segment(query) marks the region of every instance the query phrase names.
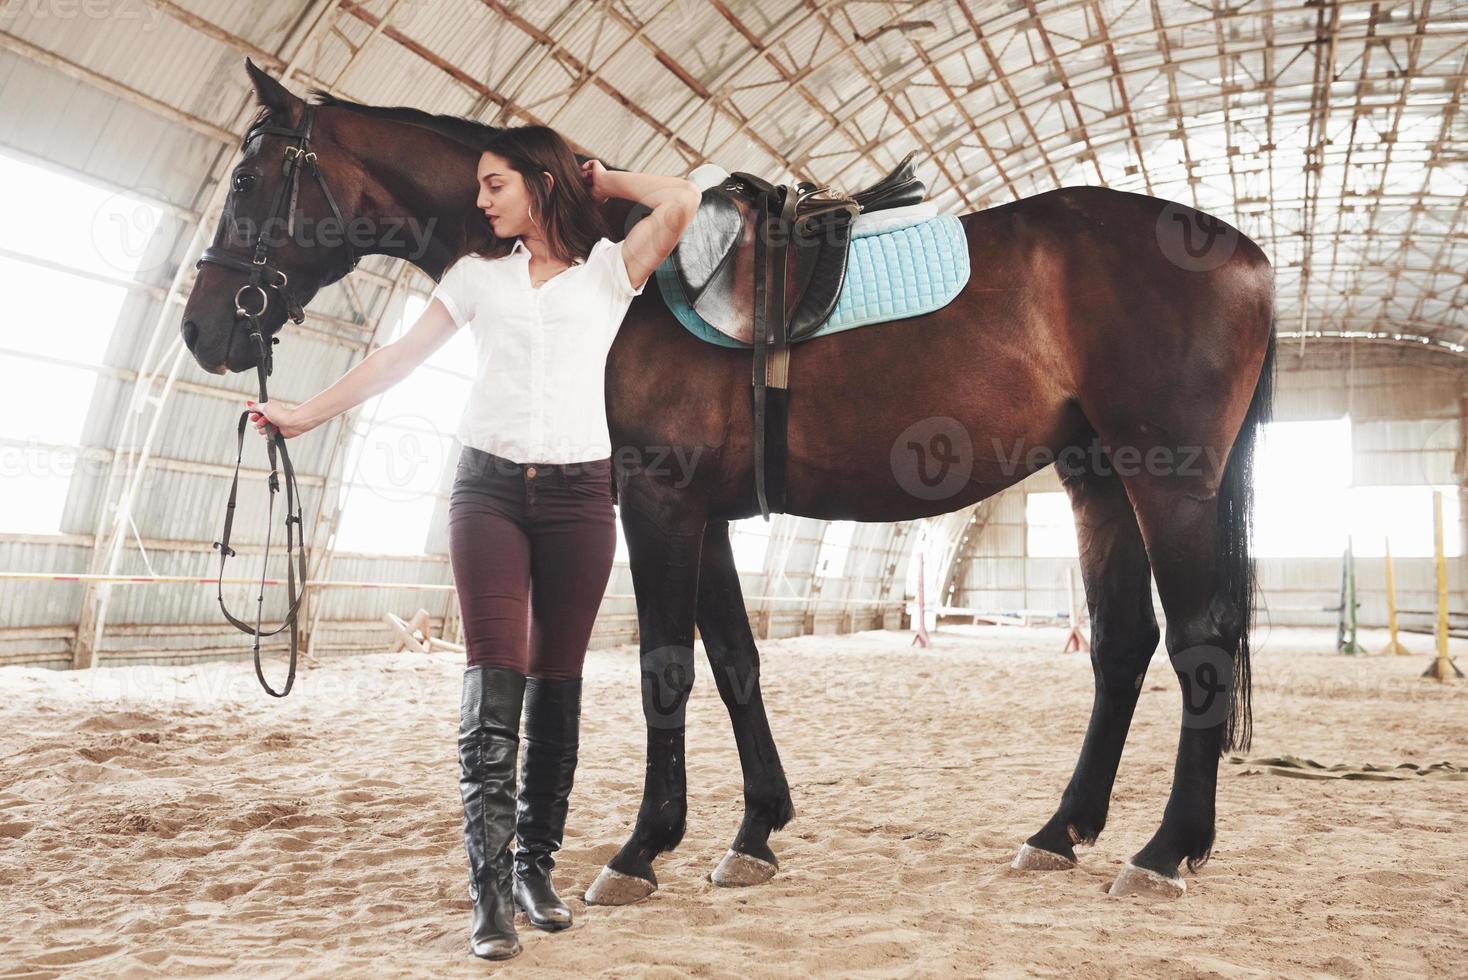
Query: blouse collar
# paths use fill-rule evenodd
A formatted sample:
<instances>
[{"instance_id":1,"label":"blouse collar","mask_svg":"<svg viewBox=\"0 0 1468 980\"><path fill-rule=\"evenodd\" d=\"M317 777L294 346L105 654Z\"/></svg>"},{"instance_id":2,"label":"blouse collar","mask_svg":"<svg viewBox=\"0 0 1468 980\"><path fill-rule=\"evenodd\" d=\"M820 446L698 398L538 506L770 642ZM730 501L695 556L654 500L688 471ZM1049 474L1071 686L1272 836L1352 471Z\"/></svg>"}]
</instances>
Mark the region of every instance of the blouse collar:
<instances>
[{"instance_id":1,"label":"blouse collar","mask_svg":"<svg viewBox=\"0 0 1468 980\"><path fill-rule=\"evenodd\" d=\"M513 246L508 254L513 255L523 252L528 258L534 255L525 244L522 237L517 236ZM573 265L583 264L585 260L579 257L573 259Z\"/></svg>"}]
</instances>

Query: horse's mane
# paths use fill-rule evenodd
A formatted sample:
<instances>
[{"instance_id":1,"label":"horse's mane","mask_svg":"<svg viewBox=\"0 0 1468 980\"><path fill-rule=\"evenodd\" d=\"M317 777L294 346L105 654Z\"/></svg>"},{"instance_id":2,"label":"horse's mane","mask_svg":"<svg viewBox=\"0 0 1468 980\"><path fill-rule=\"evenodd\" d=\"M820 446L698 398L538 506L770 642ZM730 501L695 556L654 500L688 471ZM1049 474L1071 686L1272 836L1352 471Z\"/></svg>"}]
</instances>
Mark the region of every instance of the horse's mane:
<instances>
[{"instance_id":1,"label":"horse's mane","mask_svg":"<svg viewBox=\"0 0 1468 980\"><path fill-rule=\"evenodd\" d=\"M375 117L431 129L475 149L480 148L489 135L501 128L467 118L448 114L437 114L405 106L380 106L363 104L344 99L319 89L311 89L308 93L310 101L315 105L335 107Z\"/></svg>"},{"instance_id":2,"label":"horse's mane","mask_svg":"<svg viewBox=\"0 0 1468 980\"><path fill-rule=\"evenodd\" d=\"M464 117L447 114L437 114L406 106L383 106L364 104L341 98L323 90L313 88L308 91L308 99L314 105L339 108L376 118L427 128L476 150L481 149L488 137L502 128ZM279 122L270 106L262 104L247 131L266 123ZM625 169L603 161L608 170L620 170ZM577 151L576 155L580 160L583 155Z\"/></svg>"}]
</instances>

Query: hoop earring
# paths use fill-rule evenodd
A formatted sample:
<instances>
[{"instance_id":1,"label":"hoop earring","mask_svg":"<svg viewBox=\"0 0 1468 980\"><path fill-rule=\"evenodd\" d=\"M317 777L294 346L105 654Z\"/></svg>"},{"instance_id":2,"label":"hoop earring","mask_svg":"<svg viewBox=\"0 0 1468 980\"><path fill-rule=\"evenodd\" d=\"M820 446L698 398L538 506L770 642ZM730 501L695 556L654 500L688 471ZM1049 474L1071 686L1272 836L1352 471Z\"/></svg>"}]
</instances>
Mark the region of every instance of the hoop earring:
<instances>
[{"instance_id":1,"label":"hoop earring","mask_svg":"<svg viewBox=\"0 0 1468 980\"><path fill-rule=\"evenodd\" d=\"M538 228L540 227L538 221L536 221L534 214L534 207L533 203L529 210L529 214L532 224Z\"/></svg>"}]
</instances>

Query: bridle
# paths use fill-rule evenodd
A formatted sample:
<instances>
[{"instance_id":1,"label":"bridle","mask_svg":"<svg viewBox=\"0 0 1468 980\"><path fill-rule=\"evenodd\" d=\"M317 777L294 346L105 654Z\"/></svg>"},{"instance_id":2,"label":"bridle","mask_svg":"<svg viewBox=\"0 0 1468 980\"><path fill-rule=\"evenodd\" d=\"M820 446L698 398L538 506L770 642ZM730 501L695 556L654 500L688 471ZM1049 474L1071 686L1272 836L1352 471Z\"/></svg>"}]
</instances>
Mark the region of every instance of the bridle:
<instances>
[{"instance_id":1,"label":"bridle","mask_svg":"<svg viewBox=\"0 0 1468 980\"><path fill-rule=\"evenodd\" d=\"M222 537L214 545L220 552L218 600L227 622L254 637L253 651L256 676L268 695L286 697L294 684L298 653L298 611L306 589L306 560L300 496L284 438L274 426L267 444L270 466L267 529L255 623L253 627L231 614L223 597L225 559L237 554L230 546L246 429L253 410L247 409L240 415L236 465L228 499ZM242 320L250 321L249 337L260 347L257 374L260 404L269 401L266 378L273 372L272 349L279 337L265 338L259 321L269 306L270 289L278 295L290 319L298 325L304 321L304 310L291 293L288 275L269 263L268 230L285 219L287 237L293 232L302 166L306 167L318 183L341 232L348 265L342 276L354 270L359 259L346 235L346 222L310 148L314 106L306 105L299 129L273 125L256 126L245 134L241 149L247 149L254 139L270 134L287 137L282 174L270 211L270 218L259 230L250 259L241 258L216 245L205 249L195 267L210 263L248 274L250 280L237 291L234 298L236 325ZM286 477L286 555L290 607L280 627L262 633L263 605L275 498L280 489L277 455ZM283 690L277 691L266 681L261 664L260 639L280 633L289 626L291 633L289 673ZM243 302L249 290L258 298L258 310L250 311ZM294 555L299 565L300 588L297 592L297 566L291 562ZM296 547L296 533L301 535L299 551Z\"/></svg>"}]
</instances>

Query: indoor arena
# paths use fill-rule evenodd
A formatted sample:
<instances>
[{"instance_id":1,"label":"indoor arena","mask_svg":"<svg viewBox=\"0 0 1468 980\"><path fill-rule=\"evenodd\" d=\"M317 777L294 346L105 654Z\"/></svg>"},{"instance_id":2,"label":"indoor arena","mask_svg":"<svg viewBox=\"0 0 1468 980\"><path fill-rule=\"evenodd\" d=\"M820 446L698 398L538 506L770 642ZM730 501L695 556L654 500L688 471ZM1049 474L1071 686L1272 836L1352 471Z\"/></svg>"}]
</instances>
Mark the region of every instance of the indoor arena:
<instances>
[{"instance_id":1,"label":"indoor arena","mask_svg":"<svg viewBox=\"0 0 1468 980\"><path fill-rule=\"evenodd\" d=\"M1468 2L1321 0L1228 5L1128 0L0 0L0 887L0 977L685 976L1462 977L1468 958L1468 366Z\"/></svg>"}]
</instances>

